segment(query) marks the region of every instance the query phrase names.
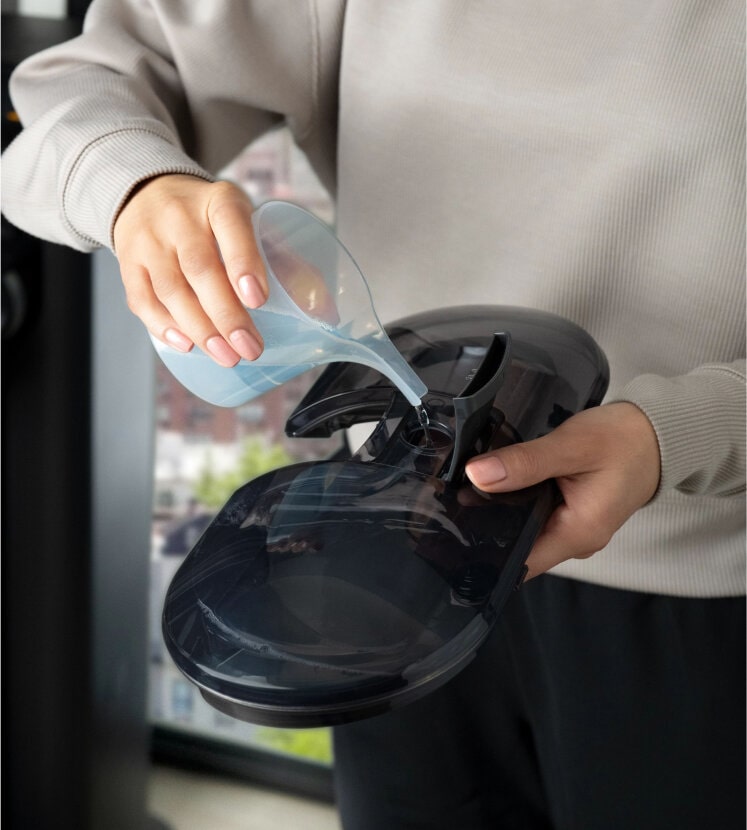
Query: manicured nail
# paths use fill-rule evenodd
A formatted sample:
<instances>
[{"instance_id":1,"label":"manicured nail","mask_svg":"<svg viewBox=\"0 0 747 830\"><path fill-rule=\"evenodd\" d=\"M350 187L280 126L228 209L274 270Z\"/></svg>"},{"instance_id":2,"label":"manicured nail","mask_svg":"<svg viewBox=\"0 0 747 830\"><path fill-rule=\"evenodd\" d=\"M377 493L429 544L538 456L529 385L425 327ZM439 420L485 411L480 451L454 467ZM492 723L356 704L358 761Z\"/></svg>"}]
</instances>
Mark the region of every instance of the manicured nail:
<instances>
[{"instance_id":1,"label":"manicured nail","mask_svg":"<svg viewBox=\"0 0 747 830\"><path fill-rule=\"evenodd\" d=\"M507 472L502 462L497 457L484 457L469 462L465 468L471 480L478 485L485 485L499 482L506 478Z\"/></svg>"},{"instance_id":2,"label":"manicured nail","mask_svg":"<svg viewBox=\"0 0 747 830\"><path fill-rule=\"evenodd\" d=\"M226 342L222 337L215 335L206 341L206 346L208 351L216 360L220 364L226 367L232 367L239 361L240 357Z\"/></svg>"},{"instance_id":3,"label":"manicured nail","mask_svg":"<svg viewBox=\"0 0 747 830\"><path fill-rule=\"evenodd\" d=\"M237 329L230 334L229 339L236 351L246 360L255 360L262 353L262 347L258 339L253 336L247 331L243 329Z\"/></svg>"},{"instance_id":4,"label":"manicured nail","mask_svg":"<svg viewBox=\"0 0 747 830\"><path fill-rule=\"evenodd\" d=\"M256 308L262 306L266 300L267 296L258 279L252 275L244 275L238 279L239 290L246 305L251 308Z\"/></svg>"},{"instance_id":5,"label":"manicured nail","mask_svg":"<svg viewBox=\"0 0 747 830\"><path fill-rule=\"evenodd\" d=\"M188 337L179 331L173 328L168 328L164 333L164 339L172 346L178 350L186 353L192 349L194 344Z\"/></svg>"}]
</instances>

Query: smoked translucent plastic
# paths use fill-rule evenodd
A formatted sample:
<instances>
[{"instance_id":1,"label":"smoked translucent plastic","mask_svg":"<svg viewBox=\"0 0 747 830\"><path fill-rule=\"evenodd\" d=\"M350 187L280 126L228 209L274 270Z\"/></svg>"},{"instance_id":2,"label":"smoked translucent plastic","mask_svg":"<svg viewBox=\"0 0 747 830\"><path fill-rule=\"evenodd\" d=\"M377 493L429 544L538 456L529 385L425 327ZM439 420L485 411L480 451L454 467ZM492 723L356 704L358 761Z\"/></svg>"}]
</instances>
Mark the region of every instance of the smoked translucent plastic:
<instances>
[{"instance_id":1,"label":"smoked translucent plastic","mask_svg":"<svg viewBox=\"0 0 747 830\"><path fill-rule=\"evenodd\" d=\"M240 488L223 508L179 569L166 596L163 620L164 638L176 663L214 707L243 720L280 726L332 724L376 714L414 699L443 684L472 658L520 580L531 545L560 498L553 481L515 493L489 496L476 490L463 475L465 461L477 452L544 434L578 410L599 403L607 385L607 365L601 350L585 332L562 318L522 309L465 307L418 315L389 326L391 340L428 387L423 400L431 422L426 430L416 412L388 379L367 366L341 363L327 368L287 422L290 435L325 435L362 421L376 424L364 445L345 457L297 464L264 475Z\"/></svg>"}]
</instances>

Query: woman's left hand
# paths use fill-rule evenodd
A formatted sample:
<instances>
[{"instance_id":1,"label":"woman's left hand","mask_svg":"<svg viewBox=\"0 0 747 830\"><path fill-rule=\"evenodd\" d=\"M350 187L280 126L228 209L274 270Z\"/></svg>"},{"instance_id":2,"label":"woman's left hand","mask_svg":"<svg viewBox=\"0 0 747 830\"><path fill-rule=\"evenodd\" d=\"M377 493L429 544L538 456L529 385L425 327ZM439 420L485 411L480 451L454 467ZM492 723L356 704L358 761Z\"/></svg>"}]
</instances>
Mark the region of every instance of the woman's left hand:
<instances>
[{"instance_id":1,"label":"woman's left hand","mask_svg":"<svg viewBox=\"0 0 747 830\"><path fill-rule=\"evenodd\" d=\"M466 466L467 475L476 487L485 492L496 493L517 490L551 478L555 479L565 501L553 513L536 541L527 561L528 580L571 558L586 558L605 547L613 535L631 515L648 502L656 493L660 475L660 457L657 439L652 425L643 412L632 403L620 402L585 410L571 417L548 435L528 442L511 445L474 458Z\"/></svg>"}]
</instances>

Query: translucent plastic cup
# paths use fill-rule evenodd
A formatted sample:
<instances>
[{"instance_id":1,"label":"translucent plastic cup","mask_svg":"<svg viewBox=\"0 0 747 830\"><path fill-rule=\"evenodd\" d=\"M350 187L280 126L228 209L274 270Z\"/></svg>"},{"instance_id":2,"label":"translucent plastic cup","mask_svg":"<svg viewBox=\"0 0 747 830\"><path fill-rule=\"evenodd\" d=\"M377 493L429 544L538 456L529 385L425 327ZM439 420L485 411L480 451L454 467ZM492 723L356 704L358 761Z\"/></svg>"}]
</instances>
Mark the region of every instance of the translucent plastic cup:
<instances>
[{"instance_id":1,"label":"translucent plastic cup","mask_svg":"<svg viewBox=\"0 0 747 830\"><path fill-rule=\"evenodd\" d=\"M242 360L232 368L221 367L196 346L188 353L182 353L152 337L157 353L174 376L190 391L211 404L228 407L239 406L315 366L333 362L356 362L374 368L390 379L413 406L418 406L427 388L393 345L378 320L367 284L351 255L326 225L305 210L287 202L273 201L264 204L254 212L252 219L256 239L268 278L269 298L260 309L247 309L264 342L264 351L256 361Z\"/></svg>"}]
</instances>

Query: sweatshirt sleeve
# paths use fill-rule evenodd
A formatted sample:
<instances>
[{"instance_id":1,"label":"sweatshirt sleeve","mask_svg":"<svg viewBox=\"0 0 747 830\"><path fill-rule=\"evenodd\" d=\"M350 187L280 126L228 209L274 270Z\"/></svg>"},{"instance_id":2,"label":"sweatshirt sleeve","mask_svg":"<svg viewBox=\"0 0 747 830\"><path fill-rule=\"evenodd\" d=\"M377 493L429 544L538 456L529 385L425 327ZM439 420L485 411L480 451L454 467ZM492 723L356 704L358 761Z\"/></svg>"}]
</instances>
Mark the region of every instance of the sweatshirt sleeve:
<instances>
[{"instance_id":1,"label":"sweatshirt sleeve","mask_svg":"<svg viewBox=\"0 0 747 830\"><path fill-rule=\"evenodd\" d=\"M313 70L319 64L312 6L295 0L193 3L170 0L93 0L81 36L33 56L19 65L11 80L11 97L24 128L3 156L3 212L10 221L34 235L83 250L112 245L112 226L122 205L137 183L163 173L188 173L209 180L255 138L275 126L287 123L298 140L311 134L319 82Z\"/></svg>"},{"instance_id":2,"label":"sweatshirt sleeve","mask_svg":"<svg viewBox=\"0 0 747 830\"><path fill-rule=\"evenodd\" d=\"M735 362L706 364L678 377L666 378L654 375L642 375L631 381L614 399L633 402L647 415L656 432L661 456L661 478L657 495L672 488L687 494L727 496L744 492L745 485L745 360Z\"/></svg>"}]
</instances>

